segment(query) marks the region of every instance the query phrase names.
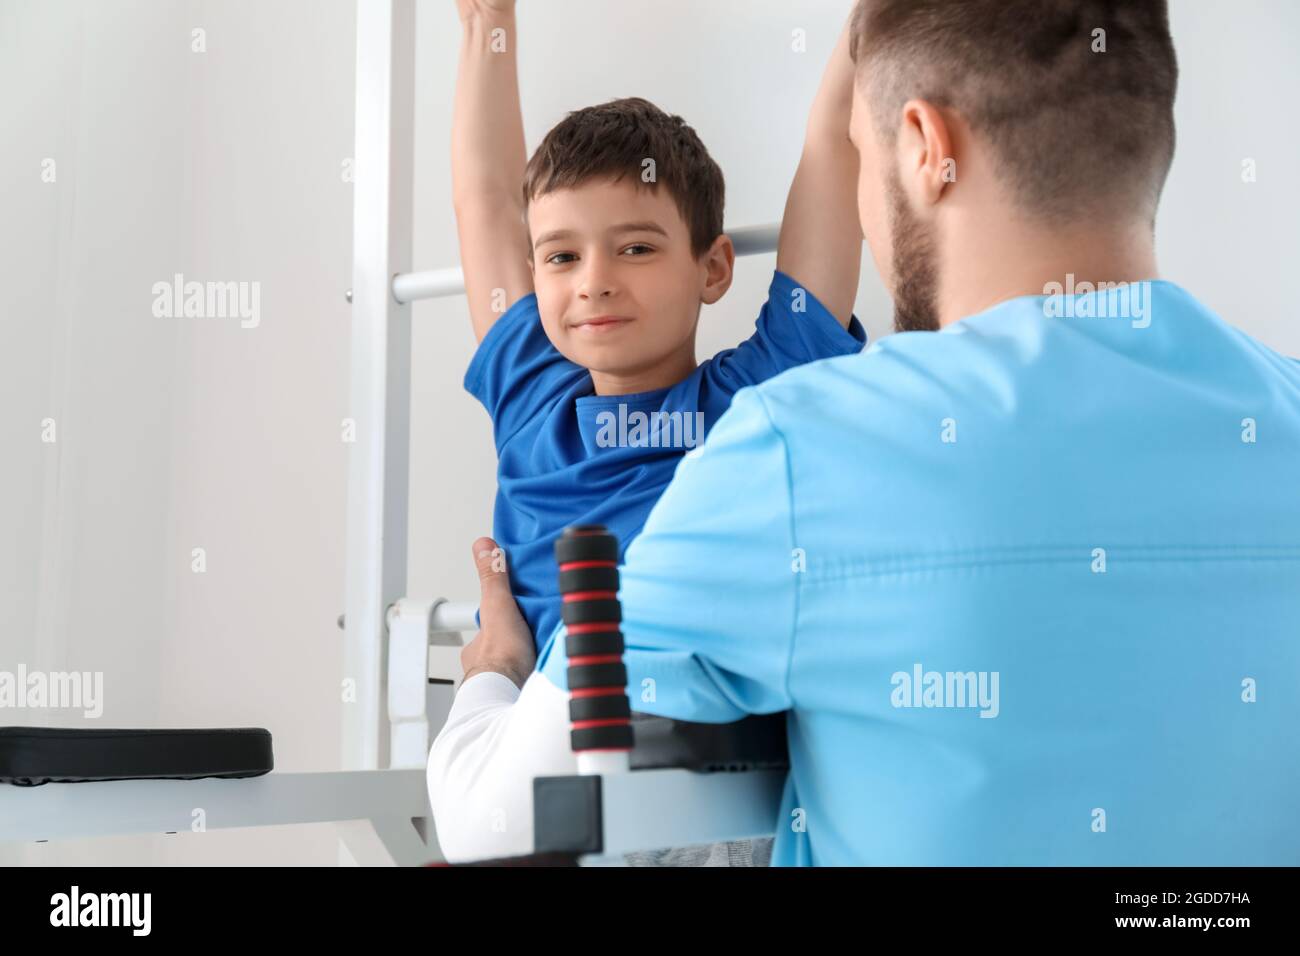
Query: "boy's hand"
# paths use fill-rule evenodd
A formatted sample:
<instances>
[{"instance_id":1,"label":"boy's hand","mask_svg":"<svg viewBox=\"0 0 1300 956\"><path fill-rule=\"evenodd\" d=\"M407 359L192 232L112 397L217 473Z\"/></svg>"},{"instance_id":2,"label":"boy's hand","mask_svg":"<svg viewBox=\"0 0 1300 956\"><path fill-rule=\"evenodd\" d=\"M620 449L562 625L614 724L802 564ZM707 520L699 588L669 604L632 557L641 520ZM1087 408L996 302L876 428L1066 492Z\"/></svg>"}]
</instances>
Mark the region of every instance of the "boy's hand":
<instances>
[{"instance_id":1,"label":"boy's hand","mask_svg":"<svg viewBox=\"0 0 1300 956\"><path fill-rule=\"evenodd\" d=\"M476 673L491 671L504 674L520 688L535 668L536 654L533 636L511 593L503 552L492 538L482 536L473 543L473 552L481 587L479 614L481 629L475 637L462 651L461 658L465 681Z\"/></svg>"},{"instance_id":2,"label":"boy's hand","mask_svg":"<svg viewBox=\"0 0 1300 956\"><path fill-rule=\"evenodd\" d=\"M462 21L476 13L480 13L485 10L499 14L511 12L515 9L515 0L456 0L459 14Z\"/></svg>"}]
</instances>

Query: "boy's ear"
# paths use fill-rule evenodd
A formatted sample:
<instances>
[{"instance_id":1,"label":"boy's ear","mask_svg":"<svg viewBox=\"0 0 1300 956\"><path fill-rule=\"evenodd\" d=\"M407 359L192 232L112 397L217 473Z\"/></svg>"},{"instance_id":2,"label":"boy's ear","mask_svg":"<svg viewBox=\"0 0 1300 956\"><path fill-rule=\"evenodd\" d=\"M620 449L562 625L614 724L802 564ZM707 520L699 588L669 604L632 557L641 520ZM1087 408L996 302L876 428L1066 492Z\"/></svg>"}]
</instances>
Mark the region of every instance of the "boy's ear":
<instances>
[{"instance_id":1,"label":"boy's ear","mask_svg":"<svg viewBox=\"0 0 1300 956\"><path fill-rule=\"evenodd\" d=\"M733 278L735 254L733 243L728 235L722 233L714 241L710 248L701 259L701 266L704 271L704 287L700 298L704 304L712 304L719 300L730 286Z\"/></svg>"}]
</instances>

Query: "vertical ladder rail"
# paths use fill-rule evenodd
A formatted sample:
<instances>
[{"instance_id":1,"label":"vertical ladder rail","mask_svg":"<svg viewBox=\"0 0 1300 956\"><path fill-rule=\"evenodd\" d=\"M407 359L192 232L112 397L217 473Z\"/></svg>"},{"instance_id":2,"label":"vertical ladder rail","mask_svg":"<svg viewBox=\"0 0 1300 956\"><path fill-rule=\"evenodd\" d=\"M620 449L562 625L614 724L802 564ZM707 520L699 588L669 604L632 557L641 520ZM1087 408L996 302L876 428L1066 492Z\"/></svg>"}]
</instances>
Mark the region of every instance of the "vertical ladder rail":
<instances>
[{"instance_id":1,"label":"vertical ladder rail","mask_svg":"<svg viewBox=\"0 0 1300 956\"><path fill-rule=\"evenodd\" d=\"M386 610L406 589L410 398L410 306L398 303L391 294L391 276L411 268L414 147L415 0L367 0L357 4L357 35L351 357L348 417L352 422L348 480L344 677L354 692L355 700L344 704L341 763L344 770L381 768L388 751L385 691L384 632Z\"/></svg>"}]
</instances>

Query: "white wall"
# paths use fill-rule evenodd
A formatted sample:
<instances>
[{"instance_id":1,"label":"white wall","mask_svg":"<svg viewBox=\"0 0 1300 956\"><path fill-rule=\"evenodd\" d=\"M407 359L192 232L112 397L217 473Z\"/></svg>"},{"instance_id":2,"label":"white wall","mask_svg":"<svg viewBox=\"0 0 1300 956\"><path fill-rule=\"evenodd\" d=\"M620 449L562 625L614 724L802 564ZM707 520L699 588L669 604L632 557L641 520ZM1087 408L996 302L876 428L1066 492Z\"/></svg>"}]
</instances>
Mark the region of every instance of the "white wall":
<instances>
[{"instance_id":1,"label":"white wall","mask_svg":"<svg viewBox=\"0 0 1300 956\"><path fill-rule=\"evenodd\" d=\"M1287 287L1300 260L1300 179L1296 174L1295 157L1300 154L1300 129L1293 120L1300 95L1300 5L1284 0L1242 0L1226 5L1190 0L1172 0L1171 25L1181 69L1176 114L1178 137L1176 156L1162 200L1157 226L1159 266L1164 276L1182 284L1227 320L1281 353L1300 357L1300 322ZM1243 160L1254 159L1256 182L1242 182Z\"/></svg>"},{"instance_id":2,"label":"white wall","mask_svg":"<svg viewBox=\"0 0 1300 956\"><path fill-rule=\"evenodd\" d=\"M0 0L0 319L6 347L0 350L0 669L104 670L106 706L98 722L67 713L0 712L0 725L267 726L274 732L278 770L323 770L338 767L340 633L333 622L343 607L345 452L338 425L346 413L352 191L340 173L353 148L353 0ZM618 96L643 95L694 125L727 175L729 224L777 219L799 154L805 115L849 0L661 0L657 5L589 0L520 0L522 96L529 147L568 110ZM1289 164L1300 151L1300 131L1289 121L1300 86L1300 11L1286 0L1253 0L1228 7L1183 0L1172 11L1180 58L1179 149L1158 223L1161 270L1275 349L1300 356L1286 280L1296 259L1300 188ZM488 419L459 385L473 344L462 299L415 305L409 593L473 598L469 542L490 529L495 467ZM420 0L415 261L429 268L456 263L447 146L459 29L452 0ZM0 847L0 863L334 863L337 846L328 825ZM237 319L158 319L151 314L152 284L178 273L196 279L260 282L261 325L241 330ZM701 319L700 356L737 342L751 326L773 268L770 256L740 261L733 290ZM867 258L857 311L874 338L888 332L889 306ZM55 418L58 442L40 442L40 421ZM191 52L191 29L206 29L207 53ZM207 573L191 572L193 547L206 549ZM1258 182L1241 182L1242 159L1256 160ZM793 29L807 30L807 53L791 52ZM43 159L57 161L57 182L41 182Z\"/></svg>"},{"instance_id":3,"label":"white wall","mask_svg":"<svg viewBox=\"0 0 1300 956\"><path fill-rule=\"evenodd\" d=\"M2 352L4 469L0 532L6 542L0 608L0 666L104 671L105 712L93 723L76 713L0 712L0 724L127 726L264 726L273 729L279 770L329 769L338 766L339 654L346 458L338 433L346 394L351 195L339 166L352 150L353 5L114 1L0 3L0 87L3 91L0 260L6 263ZM333 862L337 857L330 827L302 827L267 836L255 831L129 838L0 850L0 859L33 862ZM179 272L192 279L261 282L261 324L244 330L237 319L159 319L152 314L153 284ZM57 444L39 442L39 422L48 415L57 421ZM191 573L191 548L206 549L207 573ZM190 52L193 27L207 30L207 53ZM56 159L56 183L39 179L45 157Z\"/></svg>"}]
</instances>

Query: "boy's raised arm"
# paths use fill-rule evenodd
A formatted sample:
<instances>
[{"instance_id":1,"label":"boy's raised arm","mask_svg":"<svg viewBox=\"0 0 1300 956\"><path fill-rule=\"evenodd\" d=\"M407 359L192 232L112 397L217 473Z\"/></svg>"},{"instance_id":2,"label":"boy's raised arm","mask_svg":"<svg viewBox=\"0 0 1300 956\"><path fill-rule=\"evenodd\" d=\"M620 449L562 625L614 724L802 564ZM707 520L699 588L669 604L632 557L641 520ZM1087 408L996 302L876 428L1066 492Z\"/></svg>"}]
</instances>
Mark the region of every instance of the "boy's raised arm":
<instances>
[{"instance_id":1,"label":"boy's raised arm","mask_svg":"<svg viewBox=\"0 0 1300 956\"><path fill-rule=\"evenodd\" d=\"M526 158L517 74L515 0L456 0L463 30L453 112L452 149L452 188L461 259L470 314L476 337L480 342L507 307L534 288L527 258L529 238L522 217L524 211L521 190Z\"/></svg>"},{"instance_id":2,"label":"boy's raised arm","mask_svg":"<svg viewBox=\"0 0 1300 956\"><path fill-rule=\"evenodd\" d=\"M849 139L849 122L855 69L849 55L849 27L846 23L829 61L809 115L803 152L788 195L780 232L776 267L806 288L847 328L851 317L860 275L862 232L857 209L858 152Z\"/></svg>"}]
</instances>

